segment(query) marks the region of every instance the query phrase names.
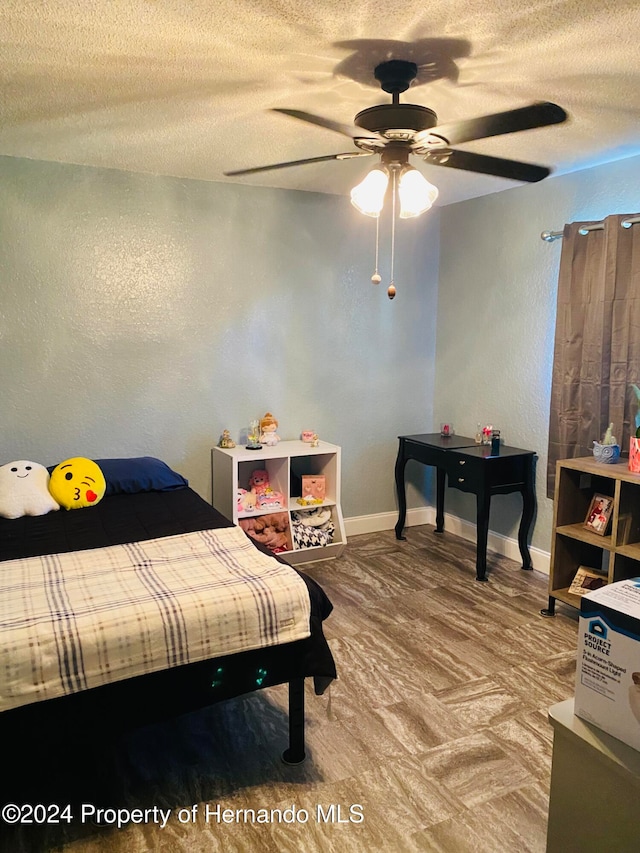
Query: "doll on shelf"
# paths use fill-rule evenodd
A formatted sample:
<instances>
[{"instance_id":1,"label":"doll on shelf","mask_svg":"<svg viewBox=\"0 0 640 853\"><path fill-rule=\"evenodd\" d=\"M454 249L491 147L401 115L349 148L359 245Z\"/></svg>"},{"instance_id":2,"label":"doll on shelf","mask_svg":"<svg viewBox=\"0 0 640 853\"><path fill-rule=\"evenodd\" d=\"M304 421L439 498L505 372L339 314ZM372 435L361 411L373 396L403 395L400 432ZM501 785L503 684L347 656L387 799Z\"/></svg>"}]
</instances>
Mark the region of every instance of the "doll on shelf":
<instances>
[{"instance_id":1,"label":"doll on shelf","mask_svg":"<svg viewBox=\"0 0 640 853\"><path fill-rule=\"evenodd\" d=\"M267 446L275 446L280 439L280 438L276 433L278 426L278 422L269 411L268 411L260 421L260 442Z\"/></svg>"},{"instance_id":2,"label":"doll on shelf","mask_svg":"<svg viewBox=\"0 0 640 853\"><path fill-rule=\"evenodd\" d=\"M269 474L267 470L263 469L255 469L251 475L249 482L250 491L256 496L256 504L258 509L273 508L285 508L285 499L283 493L276 491L271 487Z\"/></svg>"}]
</instances>

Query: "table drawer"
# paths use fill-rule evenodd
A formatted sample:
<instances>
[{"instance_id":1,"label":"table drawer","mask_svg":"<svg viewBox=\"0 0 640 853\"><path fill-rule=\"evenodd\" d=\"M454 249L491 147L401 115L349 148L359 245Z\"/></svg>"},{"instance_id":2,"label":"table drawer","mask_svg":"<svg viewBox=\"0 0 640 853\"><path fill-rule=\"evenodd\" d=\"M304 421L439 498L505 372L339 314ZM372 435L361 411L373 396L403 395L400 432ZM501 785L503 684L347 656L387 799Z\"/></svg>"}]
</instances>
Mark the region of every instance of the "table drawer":
<instances>
[{"instance_id":1,"label":"table drawer","mask_svg":"<svg viewBox=\"0 0 640 853\"><path fill-rule=\"evenodd\" d=\"M464 491L476 491L483 482L486 472L486 460L458 454L453 451L449 451L446 456L446 467L449 486Z\"/></svg>"}]
</instances>

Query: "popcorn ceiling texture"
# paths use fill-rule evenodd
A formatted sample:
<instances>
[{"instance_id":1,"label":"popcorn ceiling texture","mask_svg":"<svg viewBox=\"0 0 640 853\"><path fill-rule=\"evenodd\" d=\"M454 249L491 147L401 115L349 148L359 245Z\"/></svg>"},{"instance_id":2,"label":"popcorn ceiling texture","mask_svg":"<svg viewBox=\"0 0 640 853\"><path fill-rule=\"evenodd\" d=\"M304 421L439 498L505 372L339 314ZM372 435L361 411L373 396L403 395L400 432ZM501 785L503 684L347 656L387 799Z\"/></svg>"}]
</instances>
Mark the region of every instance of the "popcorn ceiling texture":
<instances>
[{"instance_id":1,"label":"popcorn ceiling texture","mask_svg":"<svg viewBox=\"0 0 640 853\"><path fill-rule=\"evenodd\" d=\"M224 170L354 150L349 138L267 111L272 107L295 107L349 124L360 109L389 100L372 76L376 63L389 58L411 59L419 65L418 79L402 100L432 107L444 122L518 107L536 100L552 100L571 114L571 123L470 144L471 150L554 166L561 173L639 153L637 129L640 112L640 5L634 0L590 3L583 0L508 0L494 4L478 0L432 0L427 4L397 0L382 3L282 2L278 0L128 0L50 1L44 4L7 0L0 9L0 154L220 182ZM233 179L239 183L343 194L370 165L368 161L325 163ZM514 186L501 179L422 165L423 172L441 188L440 205Z\"/></svg>"}]
</instances>

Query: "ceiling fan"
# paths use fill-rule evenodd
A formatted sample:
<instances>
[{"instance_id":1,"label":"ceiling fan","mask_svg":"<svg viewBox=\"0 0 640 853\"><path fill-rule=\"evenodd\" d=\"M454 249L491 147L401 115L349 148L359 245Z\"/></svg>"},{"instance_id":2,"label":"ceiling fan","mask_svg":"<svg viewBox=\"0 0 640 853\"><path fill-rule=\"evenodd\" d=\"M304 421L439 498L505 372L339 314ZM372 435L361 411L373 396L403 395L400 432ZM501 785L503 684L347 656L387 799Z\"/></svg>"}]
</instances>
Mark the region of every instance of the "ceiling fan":
<instances>
[{"instance_id":1,"label":"ceiling fan","mask_svg":"<svg viewBox=\"0 0 640 853\"><path fill-rule=\"evenodd\" d=\"M358 151L314 157L245 169L224 172L224 176L238 176L318 162L350 159L380 153L382 165L394 169L406 167L411 154L421 157L429 164L491 175L526 182L537 182L548 176L551 170L544 166L487 156L450 147L466 142L560 123L568 119L565 110L551 102L539 102L524 107L473 119L440 124L434 111L424 106L399 102L399 95L408 89L418 70L416 63L403 60L390 60L377 65L374 73L383 90L392 95L392 102L371 107L355 115L353 127L299 110L278 108L272 110L352 138Z\"/></svg>"}]
</instances>

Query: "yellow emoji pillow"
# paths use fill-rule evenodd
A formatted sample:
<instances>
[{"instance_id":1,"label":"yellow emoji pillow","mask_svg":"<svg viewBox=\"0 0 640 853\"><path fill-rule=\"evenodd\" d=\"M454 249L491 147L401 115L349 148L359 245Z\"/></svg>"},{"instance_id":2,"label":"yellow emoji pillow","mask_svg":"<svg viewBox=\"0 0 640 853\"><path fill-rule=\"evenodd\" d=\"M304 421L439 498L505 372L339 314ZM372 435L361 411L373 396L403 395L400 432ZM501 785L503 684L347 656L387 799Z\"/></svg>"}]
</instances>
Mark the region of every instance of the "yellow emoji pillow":
<instances>
[{"instance_id":1,"label":"yellow emoji pillow","mask_svg":"<svg viewBox=\"0 0 640 853\"><path fill-rule=\"evenodd\" d=\"M92 506L98 503L104 495L106 488L105 478L99 466L92 460L81 457L76 457L64 461L57 465L52 472L49 483L49 490L52 496L60 505L68 510Z\"/></svg>"}]
</instances>

